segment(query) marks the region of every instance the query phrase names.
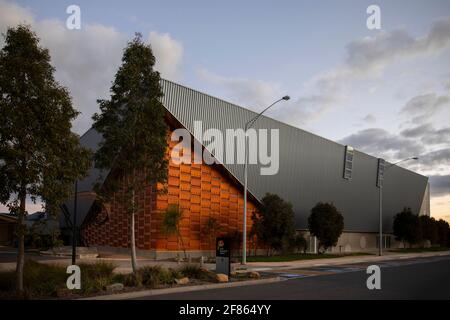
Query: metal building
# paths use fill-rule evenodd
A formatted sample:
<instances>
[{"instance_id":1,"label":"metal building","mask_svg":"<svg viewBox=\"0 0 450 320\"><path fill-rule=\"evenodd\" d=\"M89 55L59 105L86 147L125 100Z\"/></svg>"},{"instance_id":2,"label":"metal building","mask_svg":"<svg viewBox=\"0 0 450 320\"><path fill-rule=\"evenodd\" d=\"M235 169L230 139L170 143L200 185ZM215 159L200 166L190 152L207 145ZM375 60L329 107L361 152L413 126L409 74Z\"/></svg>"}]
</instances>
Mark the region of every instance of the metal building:
<instances>
[{"instance_id":1,"label":"metal building","mask_svg":"<svg viewBox=\"0 0 450 320\"><path fill-rule=\"evenodd\" d=\"M262 116L255 124L255 129L279 129L279 169L276 175L260 175L260 165L249 165L249 191L260 200L266 193L275 193L293 204L296 216L296 227L301 230L307 228L307 219L313 206L319 202L332 202L344 216L344 232L369 234L373 236L373 244L375 245L375 234L378 230L379 193L376 185L378 158L356 150L352 150L351 172L345 172L346 146L340 144L268 117ZM256 113L236 105L186 87L163 79L161 83L164 95L162 102L170 114L198 140L203 140L195 129L195 121L201 121L203 132L210 128L220 129L226 141L226 129L244 129L245 122L254 117ZM429 201L428 178L419 174L394 165L385 175L383 190L383 229L389 233L392 229L393 216L405 207L410 207L414 213L429 214ZM95 150L98 143L102 138L91 128L81 139L81 143ZM243 183L243 164L228 164L225 158L223 165L233 176ZM84 193L91 191L93 182L97 179L98 171L93 168L90 175L83 181L78 184ZM85 205L81 204L83 211L79 213L82 218L89 208L89 204ZM361 244L361 248L366 247L367 239L362 237L357 239ZM244 149L235 143L237 153L242 153Z\"/></svg>"}]
</instances>

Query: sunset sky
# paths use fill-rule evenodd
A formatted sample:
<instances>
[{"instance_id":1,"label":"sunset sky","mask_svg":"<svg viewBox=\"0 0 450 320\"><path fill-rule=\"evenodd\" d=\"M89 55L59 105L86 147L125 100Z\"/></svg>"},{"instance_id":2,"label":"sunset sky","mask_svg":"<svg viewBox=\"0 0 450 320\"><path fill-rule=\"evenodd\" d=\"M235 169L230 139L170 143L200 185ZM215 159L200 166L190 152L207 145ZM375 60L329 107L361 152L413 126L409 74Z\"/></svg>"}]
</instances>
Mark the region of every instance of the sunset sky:
<instances>
[{"instance_id":1,"label":"sunset sky","mask_svg":"<svg viewBox=\"0 0 450 320\"><path fill-rule=\"evenodd\" d=\"M409 0L385 1L205 1L76 1L0 1L0 32L4 33L8 27L26 22L37 32L43 46L49 48L58 81L70 90L75 108L83 113L73 123L73 130L81 135L90 127L92 114L98 110L96 99L107 98L110 84L119 65L123 48L136 32L141 32L144 39L151 44L157 59L157 68L163 77L254 110L259 111L284 94L292 96L290 101L271 110L267 115L290 124L390 161L396 161L412 156L420 157L419 161L402 163L405 167L430 177L432 217L450 219L450 0L414 1ZM66 7L76 3L81 9L81 30L66 29ZM366 8L375 3L381 8L381 30L368 30ZM40 209L40 203L26 207L30 213Z\"/></svg>"}]
</instances>

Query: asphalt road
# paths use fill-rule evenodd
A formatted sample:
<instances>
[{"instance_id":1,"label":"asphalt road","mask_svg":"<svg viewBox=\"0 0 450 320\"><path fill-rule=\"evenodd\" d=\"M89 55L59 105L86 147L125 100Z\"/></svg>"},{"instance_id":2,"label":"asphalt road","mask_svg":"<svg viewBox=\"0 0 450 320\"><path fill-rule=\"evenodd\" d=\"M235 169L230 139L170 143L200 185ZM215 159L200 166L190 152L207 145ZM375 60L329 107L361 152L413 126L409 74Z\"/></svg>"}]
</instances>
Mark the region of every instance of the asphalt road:
<instances>
[{"instance_id":1,"label":"asphalt road","mask_svg":"<svg viewBox=\"0 0 450 320\"><path fill-rule=\"evenodd\" d=\"M336 273L296 278L270 284L231 288L200 291L147 297L142 299L208 300L239 300L243 299L260 300L268 299L279 300L326 299L450 299L450 256L446 256L385 263L380 263L381 273L381 290L367 290L366 281L369 275L365 272L365 266L360 265L356 268L351 268L352 265L333 267Z\"/></svg>"}]
</instances>

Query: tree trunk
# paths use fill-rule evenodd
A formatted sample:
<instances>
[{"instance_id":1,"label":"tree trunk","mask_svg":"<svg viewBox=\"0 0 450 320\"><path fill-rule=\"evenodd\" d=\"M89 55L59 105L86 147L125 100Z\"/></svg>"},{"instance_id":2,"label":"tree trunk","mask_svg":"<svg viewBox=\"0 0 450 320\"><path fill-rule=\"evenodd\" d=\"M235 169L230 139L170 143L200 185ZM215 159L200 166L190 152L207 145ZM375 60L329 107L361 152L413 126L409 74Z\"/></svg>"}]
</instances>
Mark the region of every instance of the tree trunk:
<instances>
[{"instance_id":1,"label":"tree trunk","mask_svg":"<svg viewBox=\"0 0 450 320\"><path fill-rule=\"evenodd\" d=\"M24 243L24 239L25 227L24 222L25 214L26 192L23 186L19 196L20 206L18 214L18 225L17 229L18 243L18 249L16 270L16 274L17 280L16 287L19 292L23 292L23 272L25 256Z\"/></svg>"},{"instance_id":2,"label":"tree trunk","mask_svg":"<svg viewBox=\"0 0 450 320\"><path fill-rule=\"evenodd\" d=\"M137 269L136 246L135 248L135 191L133 187L132 194L132 210L130 228L131 237L130 241L131 251L131 260L133 273L136 273Z\"/></svg>"},{"instance_id":3,"label":"tree trunk","mask_svg":"<svg viewBox=\"0 0 450 320\"><path fill-rule=\"evenodd\" d=\"M184 254L184 257L187 261L187 257L186 250L184 244L179 228L179 226L177 228L178 230L178 234L179 242L181 242L182 249Z\"/></svg>"}]
</instances>

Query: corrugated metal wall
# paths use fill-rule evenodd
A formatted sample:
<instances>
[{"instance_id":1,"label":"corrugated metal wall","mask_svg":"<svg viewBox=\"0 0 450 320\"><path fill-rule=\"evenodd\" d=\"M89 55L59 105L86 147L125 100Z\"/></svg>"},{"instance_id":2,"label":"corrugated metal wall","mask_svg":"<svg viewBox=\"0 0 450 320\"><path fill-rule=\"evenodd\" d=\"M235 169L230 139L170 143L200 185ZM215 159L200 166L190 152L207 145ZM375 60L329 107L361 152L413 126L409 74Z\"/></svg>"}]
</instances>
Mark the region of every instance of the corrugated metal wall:
<instances>
[{"instance_id":1,"label":"corrugated metal wall","mask_svg":"<svg viewBox=\"0 0 450 320\"><path fill-rule=\"evenodd\" d=\"M249 165L249 190L260 199L268 192L277 194L293 204L298 228L306 228L310 209L319 201L333 202L344 215L345 223L345 230L354 231L374 232L378 230L378 190L376 186L377 158L356 151L354 156L352 180L343 180L343 173L345 146L339 144L302 130L263 116L255 124L254 128L279 129L280 139L280 165L278 174L271 176L262 176L258 165ZM225 129L243 128L245 123L256 115L254 112L166 80L161 80L164 95L162 102L171 114L177 118L188 130L194 133L194 121L202 121L204 131L210 128L222 130L225 141ZM392 216L406 206L411 207L414 212L419 212L428 178L399 167L391 167L385 175L383 193L384 227L387 232L392 229ZM230 172L243 182L243 164L224 164Z\"/></svg>"}]
</instances>

